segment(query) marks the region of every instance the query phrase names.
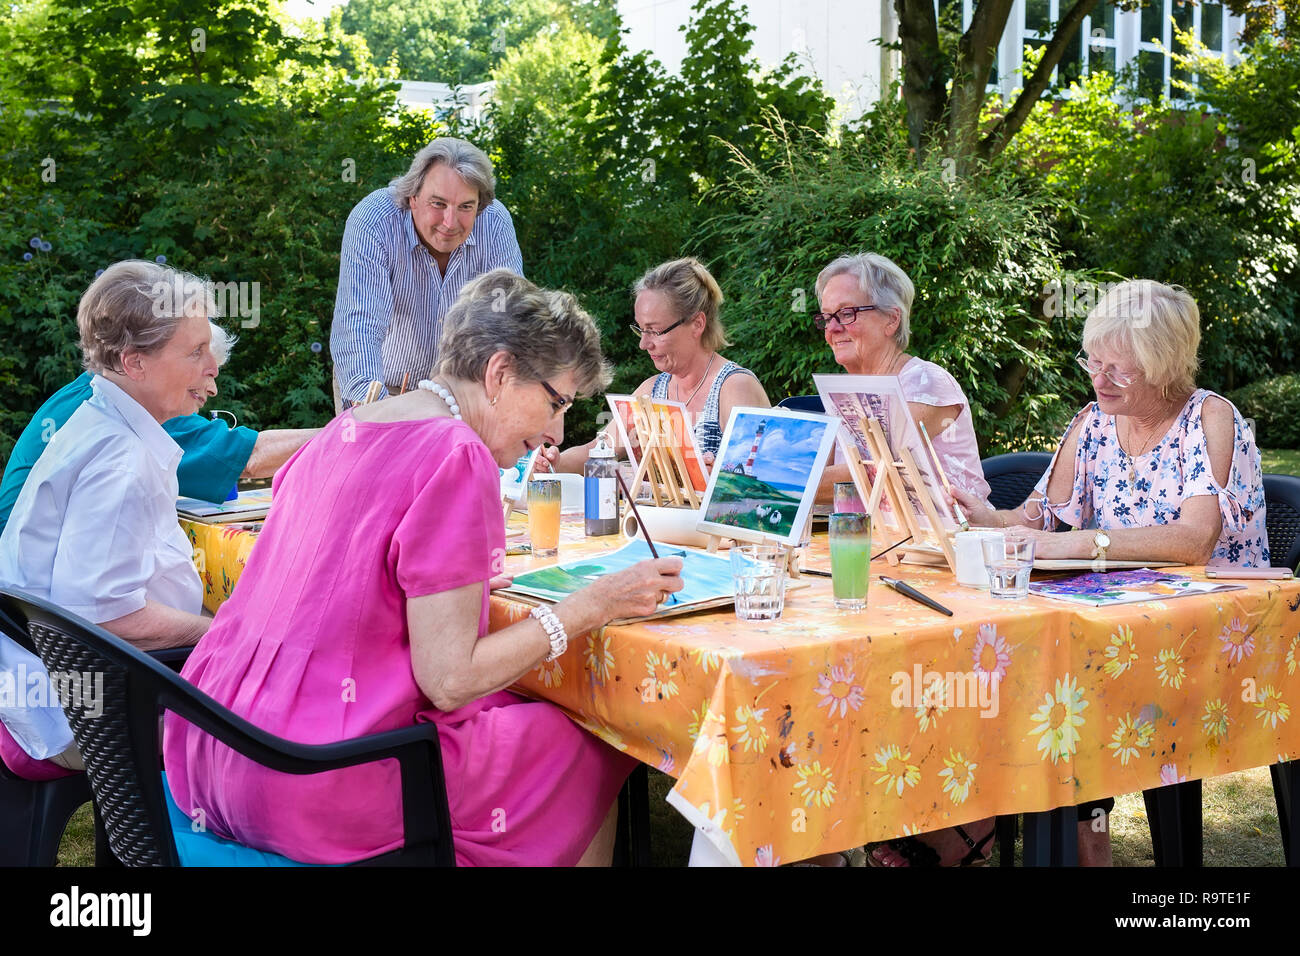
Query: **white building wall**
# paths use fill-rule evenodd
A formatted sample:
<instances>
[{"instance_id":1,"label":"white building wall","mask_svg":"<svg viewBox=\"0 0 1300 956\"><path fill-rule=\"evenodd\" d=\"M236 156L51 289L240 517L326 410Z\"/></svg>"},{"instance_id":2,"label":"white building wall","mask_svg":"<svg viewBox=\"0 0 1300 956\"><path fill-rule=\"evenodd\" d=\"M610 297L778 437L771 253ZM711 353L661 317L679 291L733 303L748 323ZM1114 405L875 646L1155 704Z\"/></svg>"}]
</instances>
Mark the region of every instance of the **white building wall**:
<instances>
[{"instance_id":1,"label":"white building wall","mask_svg":"<svg viewBox=\"0 0 1300 956\"><path fill-rule=\"evenodd\" d=\"M897 54L884 50L874 41L882 35L896 37L892 0L747 0L748 20L754 25L752 54L767 68L779 64L790 52L795 54L805 73L820 78L827 93L841 103L848 117L856 117L875 101L897 70ZM671 73L678 73L687 50L683 27L690 19L692 0L619 0L619 10L625 28L631 31L625 39L630 51L649 50Z\"/></svg>"}]
</instances>

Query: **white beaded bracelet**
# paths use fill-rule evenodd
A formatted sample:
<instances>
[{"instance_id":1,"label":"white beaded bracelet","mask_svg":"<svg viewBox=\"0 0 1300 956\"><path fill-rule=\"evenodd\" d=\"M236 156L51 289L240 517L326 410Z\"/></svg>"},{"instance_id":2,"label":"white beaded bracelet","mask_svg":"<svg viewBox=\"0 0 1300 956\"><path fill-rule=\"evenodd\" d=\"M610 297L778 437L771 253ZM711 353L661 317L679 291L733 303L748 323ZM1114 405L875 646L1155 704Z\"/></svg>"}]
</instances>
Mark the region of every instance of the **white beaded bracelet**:
<instances>
[{"instance_id":1,"label":"white beaded bracelet","mask_svg":"<svg viewBox=\"0 0 1300 956\"><path fill-rule=\"evenodd\" d=\"M551 652L545 659L548 663L564 653L567 648L568 638L562 624L550 607L539 605L533 607L530 611L530 615L540 622L547 635L550 643Z\"/></svg>"}]
</instances>

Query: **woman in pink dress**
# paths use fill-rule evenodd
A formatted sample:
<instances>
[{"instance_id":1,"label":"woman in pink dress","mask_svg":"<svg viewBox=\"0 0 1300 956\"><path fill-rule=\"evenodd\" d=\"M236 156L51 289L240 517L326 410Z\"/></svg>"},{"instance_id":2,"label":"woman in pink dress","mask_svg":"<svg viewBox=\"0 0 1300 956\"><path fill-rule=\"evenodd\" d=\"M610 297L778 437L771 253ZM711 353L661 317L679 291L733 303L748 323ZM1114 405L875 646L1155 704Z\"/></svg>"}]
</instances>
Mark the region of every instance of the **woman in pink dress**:
<instances>
[{"instance_id":1,"label":"woman in pink dress","mask_svg":"<svg viewBox=\"0 0 1300 956\"><path fill-rule=\"evenodd\" d=\"M545 291L502 269L471 282L444 321L436 376L408 394L345 412L291 459L274 480L275 503L243 576L182 673L199 688L262 729L304 743L332 742L428 721L438 724L457 859L461 865L563 865L608 863L612 853L615 797L635 762L579 728L552 704L524 700L504 688L562 651L568 640L619 617L649 614L667 593L681 588L679 558L649 561L603 579L521 623L488 634L489 581L500 574L505 551L498 468L543 443L562 440L563 414L577 395L592 394L610 381L595 325L570 295ZM314 776L289 775L265 770L169 713L164 753L173 798L186 813L200 810L216 834L309 863L343 863L382 854L402 845L399 769L393 760Z\"/></svg>"},{"instance_id":2,"label":"woman in pink dress","mask_svg":"<svg viewBox=\"0 0 1300 956\"><path fill-rule=\"evenodd\" d=\"M983 475L969 402L953 376L938 365L907 354L914 287L909 277L891 259L873 253L841 256L821 271L815 284L821 310L813 318L838 362L848 374L897 376L912 418L925 426L951 484L986 502L990 489ZM819 500L830 501L833 483L851 481L848 465L834 464L826 468L819 489Z\"/></svg>"}]
</instances>

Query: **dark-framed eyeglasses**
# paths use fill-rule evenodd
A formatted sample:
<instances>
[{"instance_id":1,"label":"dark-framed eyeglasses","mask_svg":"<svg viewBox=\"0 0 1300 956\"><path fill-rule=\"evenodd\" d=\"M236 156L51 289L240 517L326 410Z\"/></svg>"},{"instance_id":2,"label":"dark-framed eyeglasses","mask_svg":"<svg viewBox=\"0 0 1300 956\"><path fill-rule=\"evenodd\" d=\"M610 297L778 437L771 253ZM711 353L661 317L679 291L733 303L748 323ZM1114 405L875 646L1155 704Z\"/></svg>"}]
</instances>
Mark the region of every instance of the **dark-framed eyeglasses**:
<instances>
[{"instance_id":1,"label":"dark-framed eyeglasses","mask_svg":"<svg viewBox=\"0 0 1300 956\"><path fill-rule=\"evenodd\" d=\"M554 412L558 414L572 405L573 399L564 396L559 393L545 381L541 379L540 383L551 397L551 404Z\"/></svg>"},{"instance_id":2,"label":"dark-framed eyeglasses","mask_svg":"<svg viewBox=\"0 0 1300 956\"><path fill-rule=\"evenodd\" d=\"M688 321L690 317L685 317L665 328L657 331L653 330L643 329L634 323L630 323L629 327L638 337L643 336L649 336L653 338L659 337L669 332Z\"/></svg>"},{"instance_id":3,"label":"dark-framed eyeglasses","mask_svg":"<svg viewBox=\"0 0 1300 956\"><path fill-rule=\"evenodd\" d=\"M1100 373L1104 374L1107 380L1117 387L1122 389L1130 387L1137 379L1136 374L1126 373L1111 369L1104 369L1101 363L1091 359L1081 350L1075 357L1076 363L1089 374L1090 378Z\"/></svg>"},{"instance_id":4,"label":"dark-framed eyeglasses","mask_svg":"<svg viewBox=\"0 0 1300 956\"><path fill-rule=\"evenodd\" d=\"M880 309L875 305L846 307L832 313L817 312L813 314L812 319L817 329L824 330L833 318L843 326L852 325L857 319L858 313Z\"/></svg>"}]
</instances>

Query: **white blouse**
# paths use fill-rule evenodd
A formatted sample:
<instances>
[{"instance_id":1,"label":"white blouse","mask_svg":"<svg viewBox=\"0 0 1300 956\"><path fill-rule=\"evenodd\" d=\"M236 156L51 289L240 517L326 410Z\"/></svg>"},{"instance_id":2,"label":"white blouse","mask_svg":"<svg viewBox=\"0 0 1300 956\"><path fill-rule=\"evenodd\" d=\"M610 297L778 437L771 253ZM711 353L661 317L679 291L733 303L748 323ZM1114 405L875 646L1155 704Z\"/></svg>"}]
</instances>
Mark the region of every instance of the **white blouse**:
<instances>
[{"instance_id":1,"label":"white blouse","mask_svg":"<svg viewBox=\"0 0 1300 956\"><path fill-rule=\"evenodd\" d=\"M98 374L92 379L92 394L55 434L28 476L0 540L0 585L23 590L98 624L141 610L149 600L198 615L202 608L203 588L193 563L191 546L176 517L177 475L182 450L146 410L114 383ZM26 752L38 760L63 751L73 740L60 708L31 706L21 687L14 699L0 693L0 718ZM6 638L0 638L0 685L13 682L19 674L46 676L38 660Z\"/></svg>"}]
</instances>

